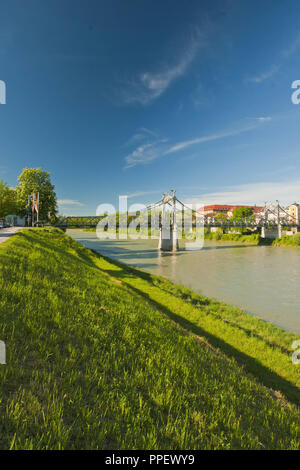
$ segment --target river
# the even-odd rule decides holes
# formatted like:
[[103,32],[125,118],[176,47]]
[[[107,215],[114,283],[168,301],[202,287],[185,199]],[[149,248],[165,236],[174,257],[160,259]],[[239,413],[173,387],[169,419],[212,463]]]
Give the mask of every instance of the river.
[[104,255],[128,264],[165,277],[178,284],[182,284],[204,295],[241,308],[248,312],[274,324],[288,331],[300,334],[300,249],[293,247],[256,246],[231,242],[223,242],[205,241],[204,247],[198,251],[188,251],[182,250],[176,253],[162,253],[157,250],[157,240],[99,240],[93,232],[70,230],[68,234],[78,241]]

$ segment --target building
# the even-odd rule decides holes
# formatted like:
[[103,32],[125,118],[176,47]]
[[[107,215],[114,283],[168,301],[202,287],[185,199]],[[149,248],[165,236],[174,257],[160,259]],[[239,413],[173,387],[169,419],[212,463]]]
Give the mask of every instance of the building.
[[202,210],[202,214],[206,217],[214,217],[218,215],[218,214],[222,214],[226,216],[227,218],[227,214],[231,207],[234,207],[229,205],[224,205],[213,204],[215,205],[210,205],[204,206]]
[[291,223],[295,223],[295,225],[299,225],[299,213],[300,205],[296,203],[290,205],[288,209],[289,209],[289,222]]
[[9,215],[5,217],[5,222],[10,225],[15,226],[25,226],[25,218],[15,215]]
[[254,218],[258,221],[263,217],[264,217],[264,207],[262,206],[249,206],[235,205],[237,206],[232,206],[231,209],[228,210],[227,215],[229,218],[233,216],[233,211],[241,207],[249,207],[251,210],[252,208]]
[[256,218],[259,218],[263,212],[264,211],[264,207],[260,206],[234,205],[225,205],[213,204],[215,205],[210,205],[204,206],[203,211],[204,216],[210,217],[214,217],[218,215],[218,214],[222,214],[229,218],[233,216],[233,211],[241,207],[248,207],[252,209],[254,214]]

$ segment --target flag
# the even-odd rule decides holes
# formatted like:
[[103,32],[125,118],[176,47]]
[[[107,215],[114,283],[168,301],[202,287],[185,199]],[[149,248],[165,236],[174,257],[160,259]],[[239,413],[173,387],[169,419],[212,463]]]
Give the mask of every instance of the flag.
[[32,214],[35,210],[38,214],[39,208],[39,193],[33,193],[32,196]]
[[32,213],[34,213],[35,205],[35,201],[36,195],[34,192],[32,195]]
[[35,209],[38,214],[39,211],[39,193],[36,193],[35,204]]

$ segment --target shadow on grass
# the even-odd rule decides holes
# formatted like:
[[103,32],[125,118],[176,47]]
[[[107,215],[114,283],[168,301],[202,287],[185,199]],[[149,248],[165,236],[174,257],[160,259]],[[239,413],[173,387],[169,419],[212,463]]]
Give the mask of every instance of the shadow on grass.
[[237,360],[238,363],[243,366],[245,370],[253,375],[261,381],[265,386],[274,390],[282,392],[289,400],[299,406],[300,404],[300,393],[298,388],[293,384],[281,377],[264,366],[257,360],[238,350],[229,344],[186,319],[176,314],[164,306],[150,298],[149,295],[141,291],[126,283],[126,281],[124,282],[129,289],[142,296],[153,306],[167,315],[172,320],[187,330],[198,336],[204,337],[213,347],[217,348],[228,356],[232,357]]
[[[145,280],[155,287],[191,305],[195,308],[201,309],[202,306],[208,306],[223,305],[223,302],[210,298],[191,290],[183,285],[177,285],[172,283],[169,279],[141,270],[144,265],[131,265],[105,256],[95,250],[91,250],[98,256],[117,266],[129,275],[137,276]],[[263,336],[257,333],[253,330],[226,319],[227,324],[244,332],[247,336],[251,336],[261,340],[268,344],[271,347],[277,349],[286,354],[292,354],[292,350],[269,340]],[[217,319],[217,320],[225,322],[225,321],[221,314],[212,311],[208,313]],[[236,310],[240,313],[242,309],[225,304],[225,308],[228,308]],[[172,289],[168,289],[168,286],[174,287],[174,292]],[[261,322],[268,323],[264,320],[260,319]],[[147,264],[145,268],[152,266]],[[155,277],[156,282],[153,281]]]
[[[128,275],[136,275],[146,280],[156,287],[150,274],[136,270],[133,268],[105,257],[104,258],[111,263],[116,265],[121,268],[120,272],[107,269],[102,269],[108,274],[113,277],[118,278],[123,281],[127,288],[136,294],[143,297],[150,304],[165,314],[172,320],[188,331],[207,340],[211,346],[218,349],[226,355],[235,359],[239,365],[243,366],[244,370],[251,374],[265,386],[275,391],[279,391],[291,402],[299,406],[300,404],[300,393],[298,387],[269,369],[262,364],[256,359],[240,351],[218,337],[208,332],[204,329],[181,316],[176,314],[160,303],[150,298],[148,294],[126,282]],[[269,347],[274,347],[271,343]]]

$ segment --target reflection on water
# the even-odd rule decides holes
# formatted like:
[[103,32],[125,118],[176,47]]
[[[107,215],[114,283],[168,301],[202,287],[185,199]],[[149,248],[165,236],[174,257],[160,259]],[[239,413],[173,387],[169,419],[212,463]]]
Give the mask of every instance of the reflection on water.
[[[157,250],[157,240],[107,240],[99,241],[93,232],[69,231],[69,235],[81,242],[86,246],[114,259],[165,277],[178,284],[182,284],[202,294],[239,307],[266,320],[278,325],[287,330],[300,334],[300,249],[296,248],[242,245],[228,242],[206,242],[202,250],[196,251],[180,251],[176,253],[162,253]],[[184,246],[181,240],[181,248]]]

